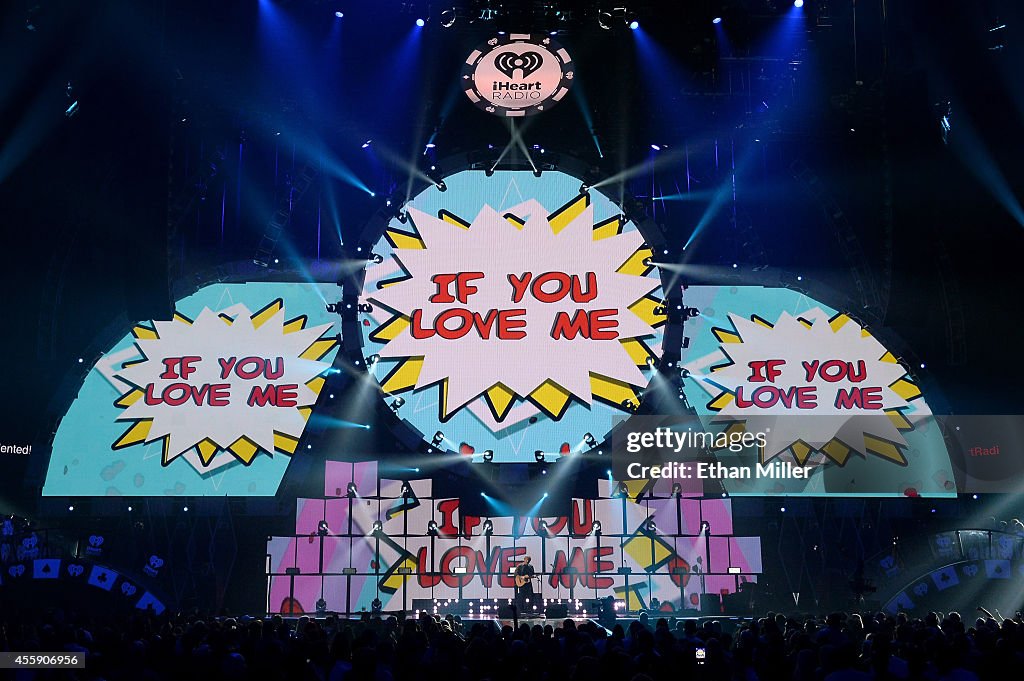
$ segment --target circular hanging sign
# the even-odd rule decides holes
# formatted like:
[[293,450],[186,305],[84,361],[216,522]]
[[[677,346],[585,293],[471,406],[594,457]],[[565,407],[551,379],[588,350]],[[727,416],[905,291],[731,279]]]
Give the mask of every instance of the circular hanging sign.
[[554,105],[566,95],[574,77],[572,60],[568,52],[550,36],[512,33],[493,38],[473,51],[467,58],[463,69],[462,80],[465,93],[476,106],[498,116],[519,117],[537,114]]

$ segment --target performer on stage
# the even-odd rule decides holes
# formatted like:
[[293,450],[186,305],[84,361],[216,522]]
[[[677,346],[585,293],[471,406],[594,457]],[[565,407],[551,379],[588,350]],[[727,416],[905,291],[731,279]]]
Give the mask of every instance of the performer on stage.
[[531,560],[530,556],[525,556],[523,560],[516,568],[514,573],[516,585],[516,598],[517,606],[520,612],[525,612],[528,605],[534,594],[533,581],[535,575],[535,571],[531,564]]

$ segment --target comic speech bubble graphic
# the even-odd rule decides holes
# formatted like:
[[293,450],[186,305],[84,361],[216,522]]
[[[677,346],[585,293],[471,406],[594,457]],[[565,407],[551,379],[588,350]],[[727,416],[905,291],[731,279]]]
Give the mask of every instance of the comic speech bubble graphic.
[[767,435],[761,458],[764,463],[788,452],[800,466],[830,462],[844,466],[852,454],[871,455],[898,465],[906,465],[904,432],[914,429],[914,422],[931,414],[922,400],[914,405],[912,418],[905,413],[922,394],[903,366],[868,331],[843,313],[830,317],[818,307],[795,317],[783,311],[774,323],[755,316],[748,318],[729,313],[728,324],[712,329],[720,344],[718,351],[685,367],[711,397],[707,407],[717,413],[713,421]]
[[649,380],[637,365],[636,339],[654,334],[654,327],[665,322],[663,302],[648,296],[660,283],[650,262],[651,252],[638,231],[620,232],[621,215],[596,225],[587,193],[551,213],[534,198],[501,212],[486,203],[471,222],[442,211],[437,217],[409,206],[408,219],[414,230],[396,238],[394,256],[403,271],[365,296],[394,314],[377,333],[389,341],[379,352],[381,357],[404,359],[381,383],[388,394],[440,384],[439,410],[442,421],[478,397],[484,396],[497,422],[502,422],[516,398],[529,399],[551,418],[559,419],[572,398],[589,405],[596,399],[629,412],[637,407],[636,387],[645,387]]
[[218,312],[205,307],[194,321],[177,313],[172,321],[156,321],[150,326],[139,325],[132,331],[141,359],[127,362],[115,375],[130,388],[114,403],[125,410],[116,419],[132,423],[111,448],[116,449],[160,441],[164,466],[191,450],[199,455],[185,458],[200,471],[211,466],[218,454],[249,464],[259,452],[293,454],[330,363],[319,360],[335,347],[338,338],[325,335],[332,324],[307,327],[305,316],[287,320],[283,300],[278,299],[254,313],[240,303]]

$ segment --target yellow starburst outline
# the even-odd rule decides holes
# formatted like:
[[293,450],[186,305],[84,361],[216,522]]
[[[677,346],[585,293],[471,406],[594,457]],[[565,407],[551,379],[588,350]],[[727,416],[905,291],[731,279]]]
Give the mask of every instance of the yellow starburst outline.
[[[896,465],[905,467],[909,464],[904,452],[908,445],[873,435],[864,434],[864,445],[860,449],[835,436],[817,449],[801,439],[797,439],[781,450],[777,456],[789,453],[800,466],[804,466],[812,454],[817,453],[838,466],[844,467],[853,453],[864,460],[869,453]],[[711,331],[720,344],[720,349],[728,361],[711,367],[709,374],[735,364],[725,346],[744,342],[738,328],[730,322],[731,328],[712,327]],[[920,390],[905,370],[904,375],[888,386],[907,402],[923,397]],[[905,416],[906,407],[894,407],[883,410],[900,433],[914,431],[914,424]],[[735,391],[716,385],[721,391],[705,405],[710,411],[719,412],[735,399]],[[746,432],[746,419],[730,419],[715,422],[725,425],[725,432]],[[853,319],[843,313],[838,313],[827,321],[833,333]],[[775,325],[753,313],[749,320],[759,325],[772,329]],[[898,359],[887,350],[878,361],[899,364]],[[809,329],[814,322],[798,316],[797,321]],[[766,464],[765,451],[759,446],[759,461]],[[870,337],[868,330],[862,327],[861,332],[862,337]]]
[[[227,452],[248,467],[260,452],[272,455],[246,436],[242,436],[226,446],[209,438],[205,438],[193,446],[203,466],[208,466],[219,452]],[[141,444],[161,443],[161,466],[168,466],[173,461],[169,459],[169,435],[152,439],[148,437],[153,422],[152,418],[127,420],[131,424],[111,446],[114,451]],[[338,346],[337,336],[321,336],[300,353],[299,358],[318,361]],[[255,328],[259,327],[284,307],[283,298],[277,298],[249,316]],[[294,454],[299,441],[295,436],[274,430],[274,451],[287,455]],[[114,401],[113,406],[124,409],[133,404],[145,394],[139,386],[133,386]],[[135,339],[155,340],[160,338],[152,320],[149,324],[141,323],[133,327],[131,333]],[[292,333],[306,328],[308,316],[300,315],[285,322],[282,326],[282,333]],[[323,374],[318,374],[304,384],[319,396],[326,381]],[[149,361],[141,347],[134,343],[141,358],[123,363],[123,367]],[[193,320],[176,311],[171,321],[192,326]],[[304,421],[308,421],[312,411],[312,405],[297,407]],[[220,312],[217,316],[226,324],[231,325],[237,319]]]
[[[503,422],[517,401],[529,401],[551,419],[559,421],[575,398],[571,392],[550,379],[526,396],[519,395],[499,381],[473,398],[482,397],[497,422]],[[639,387],[590,371],[591,391],[595,400],[628,413],[634,412],[640,403]],[[394,395],[414,390],[424,361],[424,356],[397,357],[398,363],[379,381],[383,394]],[[628,309],[656,330],[668,323],[664,299],[648,294],[629,304]],[[547,216],[547,221],[556,234],[567,226],[590,205],[590,194],[582,193]],[[407,329],[411,322],[411,317],[386,307],[393,314],[369,333],[369,341],[386,343]],[[383,237],[394,248],[425,250],[426,247],[410,215],[411,232],[388,226]],[[655,267],[651,262],[653,251],[645,244],[632,253],[617,269],[617,273],[647,276]],[[656,356],[641,336],[619,340],[639,368],[649,368],[647,358]],[[594,224],[592,229],[594,241],[620,235],[627,220],[621,213]],[[447,408],[447,378],[419,388],[424,390],[435,386],[439,387],[438,420],[446,423],[458,410],[450,413]],[[463,229],[470,229],[471,223],[442,208],[438,213],[438,219]],[[412,277],[397,258],[402,274],[377,283],[379,289],[407,280]],[[502,217],[518,229],[525,225],[525,220],[511,213],[505,213]]]

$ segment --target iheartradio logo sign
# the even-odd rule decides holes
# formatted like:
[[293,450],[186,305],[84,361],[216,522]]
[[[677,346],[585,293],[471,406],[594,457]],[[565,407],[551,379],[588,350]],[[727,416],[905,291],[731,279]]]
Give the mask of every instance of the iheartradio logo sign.
[[462,80],[466,95],[477,107],[493,114],[505,117],[519,117],[538,114],[551,107],[566,95],[574,77],[572,62],[569,53],[548,35],[512,34],[492,38],[469,55],[463,69]]

